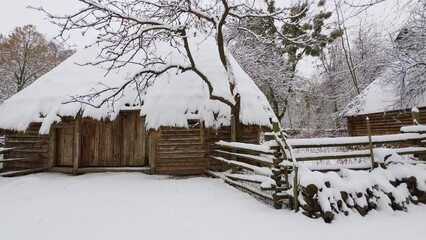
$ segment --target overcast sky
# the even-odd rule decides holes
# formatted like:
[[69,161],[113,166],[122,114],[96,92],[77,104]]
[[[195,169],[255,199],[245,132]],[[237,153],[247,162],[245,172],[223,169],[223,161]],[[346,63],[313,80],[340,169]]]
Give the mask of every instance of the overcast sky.
[[[81,8],[83,6],[76,0],[10,0],[0,8],[0,33],[7,34],[12,31],[15,27],[30,24],[37,26],[38,31],[44,34],[49,38],[54,37],[59,32],[59,28],[49,22],[46,18],[45,14],[39,11],[27,8],[27,6],[39,7],[42,6],[50,12],[60,15],[73,12]],[[71,43],[85,44],[89,42],[90,40],[84,38],[78,33],[72,34]]]
[[[48,22],[45,15],[41,12],[31,9],[27,9],[27,6],[37,7],[42,6],[50,12],[61,15],[74,12],[83,6],[76,0],[9,0],[6,4],[2,4],[0,11],[0,33],[7,34],[12,31],[14,27],[29,24],[35,25],[40,32],[44,34],[49,38],[55,36],[58,32],[58,27]],[[397,1],[403,2],[408,0],[387,0],[386,2],[370,9],[367,13],[359,15],[355,18],[351,19],[350,25],[354,25],[359,24],[360,19],[364,19],[365,22],[378,25],[382,29],[384,33],[391,32],[395,32],[397,28],[401,25],[406,16],[394,14],[399,10],[398,7],[402,4],[397,4]],[[81,46],[90,42],[96,37],[92,36],[82,37],[79,32],[76,32],[71,35],[70,45],[75,43]],[[361,4],[371,0],[348,0],[350,1]],[[332,0],[327,0],[328,5],[331,7],[334,5]],[[287,3],[290,1],[288,0],[278,0],[277,2],[283,1]],[[293,2],[296,0],[289,0]]]

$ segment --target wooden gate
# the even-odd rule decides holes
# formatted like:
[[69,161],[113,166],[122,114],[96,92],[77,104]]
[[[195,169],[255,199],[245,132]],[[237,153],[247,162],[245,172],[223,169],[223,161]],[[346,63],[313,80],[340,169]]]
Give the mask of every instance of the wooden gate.
[[56,145],[55,162],[55,166],[62,166],[60,167],[67,166],[73,166],[74,148],[74,124],[60,124],[55,127],[56,135]]
[[[127,112],[121,112],[117,118],[113,121],[100,121],[86,118],[82,120],[80,134],[81,144],[75,144],[75,123],[69,124],[65,127],[62,123],[56,126],[56,141],[55,166],[73,166],[75,152],[80,152],[81,156],[77,167],[127,167],[146,166],[145,155],[145,144],[146,138],[145,123],[144,118],[139,117],[139,112],[131,111]],[[75,151],[76,145],[80,147],[79,151]]]

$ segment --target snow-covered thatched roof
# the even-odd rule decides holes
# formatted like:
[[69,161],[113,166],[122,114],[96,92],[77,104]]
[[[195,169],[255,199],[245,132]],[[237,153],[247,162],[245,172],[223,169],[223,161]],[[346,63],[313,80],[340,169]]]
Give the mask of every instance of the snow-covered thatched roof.
[[426,92],[423,96],[408,100],[401,104],[401,97],[398,91],[398,82],[401,81],[401,76],[394,72],[393,68],[388,68],[359,95],[348,104],[341,114],[341,115],[345,117],[375,113],[384,112],[407,109],[418,107],[426,107]]
[[[78,102],[69,102],[73,97],[91,94],[110,88],[119,87],[141,69],[140,65],[130,63],[118,70],[113,70],[105,77],[106,71],[103,67],[81,64],[96,61],[101,47],[92,47],[79,51],[48,73],[38,79],[34,83],[4,102],[0,107],[0,129],[6,129],[24,131],[31,122],[43,122],[39,133],[48,133],[52,123],[60,121],[60,116],[76,116],[81,110],[83,117],[114,120],[120,110],[129,109],[140,109],[141,116],[146,116],[146,124],[148,129],[156,129],[162,126],[188,127],[187,119],[199,119],[204,120],[207,127],[217,127],[230,124],[230,107],[218,101],[210,100],[207,85],[194,72],[188,71],[183,73],[175,69],[169,71],[157,78],[147,90],[138,95],[140,87],[135,84],[127,86],[122,93],[116,97],[114,102],[110,101],[98,108]],[[243,124],[251,125],[270,126],[269,118],[275,117],[265,96],[231,56],[229,56],[232,74],[226,71],[220,62],[215,39],[203,37],[191,37],[190,41],[194,57],[197,63],[197,67],[211,80],[215,95],[233,101],[228,82],[228,76],[232,75],[236,80],[236,87],[241,96],[241,106],[240,119]],[[188,65],[188,59],[175,48],[170,47],[170,43],[158,43],[156,53],[166,59],[169,63]],[[105,91],[90,102],[96,106],[106,97],[111,95],[113,91]]]

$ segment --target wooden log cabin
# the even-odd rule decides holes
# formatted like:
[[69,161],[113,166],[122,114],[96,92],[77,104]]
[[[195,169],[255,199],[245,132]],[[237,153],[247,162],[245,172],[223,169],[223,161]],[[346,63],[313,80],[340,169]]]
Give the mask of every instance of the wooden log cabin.
[[[399,133],[402,126],[413,124],[412,117],[412,108],[419,112],[420,123],[426,124],[426,91],[421,96],[412,97],[401,95],[399,89],[404,88],[409,89],[415,87],[424,90],[424,86],[413,86],[412,81],[419,76],[408,69],[403,73],[397,68],[401,66],[400,60],[408,65],[413,63],[411,57],[407,58],[404,56],[416,56],[424,46],[416,44],[418,39],[422,33],[413,28],[403,28],[395,39],[394,50],[398,52],[401,58],[392,65],[397,67],[388,67],[360,94],[346,107],[342,114],[347,120],[348,133],[352,136],[367,135],[366,116],[370,121],[372,134],[392,134]],[[399,86],[402,82],[405,86],[403,87]]]
[[[82,64],[95,58],[99,52],[99,47],[92,47],[78,52],[35,82],[0,105],[0,129],[6,130],[6,148],[14,148],[5,153],[2,172],[33,170],[73,173],[79,173],[105,171],[138,171],[156,174],[186,175],[203,173],[206,169],[221,170],[225,168],[222,164],[209,158],[209,153],[214,147],[213,143],[219,140],[230,140],[230,110],[228,106],[209,97],[208,87],[198,76],[190,72],[177,73],[172,70],[160,76],[152,82],[135,82],[126,86],[119,97],[111,98],[112,89],[121,87],[141,69],[140,65],[129,64],[117,71],[113,71],[105,76],[105,70],[96,66]],[[241,99],[240,120],[242,124],[242,141],[250,143],[257,143],[263,128],[270,128],[270,118],[275,117],[265,96],[231,56],[231,63]],[[215,40],[210,38],[201,40],[195,37],[191,40],[197,43],[197,61],[204,74],[214,80],[213,85],[218,92],[223,91],[224,96],[230,96],[227,77],[215,50]],[[164,54],[165,58],[172,56],[174,61],[179,60],[185,61],[178,51],[165,47],[159,47],[160,54]],[[150,85],[149,88],[139,89],[142,84]],[[106,104],[96,105],[102,101]]]
[[426,93],[422,96],[403,103],[400,102],[401,97],[398,93],[397,86],[388,81],[389,78],[396,79],[395,73],[389,68],[380,77],[374,81],[357,97],[349,104],[343,112],[343,115],[347,121],[348,134],[351,136],[363,136],[367,135],[367,127],[366,118],[368,117],[370,121],[371,129],[373,135],[393,134],[399,133],[402,126],[413,125],[412,109],[419,112],[419,124],[426,124]]

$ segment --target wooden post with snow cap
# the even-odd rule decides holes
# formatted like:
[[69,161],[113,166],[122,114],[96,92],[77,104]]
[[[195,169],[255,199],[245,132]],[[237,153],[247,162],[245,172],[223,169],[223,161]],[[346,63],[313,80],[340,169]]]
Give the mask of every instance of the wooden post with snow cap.
[[[420,123],[420,112],[418,108],[415,107],[411,109],[412,115],[413,126],[414,125],[419,125]],[[416,145],[420,147],[425,147],[426,143],[424,141],[426,140],[419,140],[421,141],[416,141],[415,144]],[[415,157],[416,157],[420,160],[426,160],[426,154],[422,153],[424,154],[416,154]],[[417,132],[420,133],[422,132]]]
[[[237,138],[236,117],[234,114],[231,114],[231,142],[236,142],[237,140]],[[237,167],[233,165],[231,167],[231,173],[233,173],[233,174],[237,172]],[[235,160],[237,160],[238,159],[234,156],[230,159]],[[234,153],[238,152],[235,150],[233,150]]]
[[368,117],[366,117],[367,127],[368,137],[370,153],[371,161],[371,169],[373,170],[375,167],[374,150],[373,142],[372,141],[371,130],[370,121]]
[[420,114],[419,109],[415,107],[416,108],[412,108],[411,110],[412,114],[412,120],[414,125],[418,125],[420,122]]
[[[287,175],[287,168],[286,166],[284,170],[280,165],[280,163],[285,159],[281,156],[286,153],[281,153],[279,149],[278,151],[275,152],[273,162],[272,173],[273,173],[271,177],[275,182],[276,188],[275,192],[273,194],[274,204],[274,208],[279,209],[281,209],[283,205],[282,202],[282,196],[279,194],[282,192],[281,188],[283,181],[282,176],[283,174]],[[280,132],[281,130],[278,122],[277,119],[271,119],[273,132],[276,134]]]

